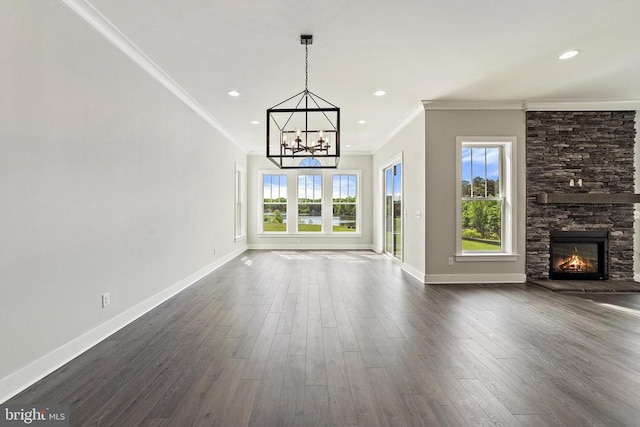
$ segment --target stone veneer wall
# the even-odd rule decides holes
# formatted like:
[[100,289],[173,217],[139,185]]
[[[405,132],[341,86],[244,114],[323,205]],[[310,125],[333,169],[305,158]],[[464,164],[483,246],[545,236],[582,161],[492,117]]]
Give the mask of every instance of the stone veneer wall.
[[[609,280],[632,280],[634,275],[633,268],[633,240],[634,208],[633,204],[553,204],[541,205],[536,202],[536,195],[543,192],[574,193],[634,193],[634,161],[635,111],[596,112],[545,111],[541,112],[527,112],[527,249],[526,272],[529,279],[549,278],[549,230],[581,231],[590,230],[609,230]],[[583,180],[583,187],[569,187],[570,178]]]

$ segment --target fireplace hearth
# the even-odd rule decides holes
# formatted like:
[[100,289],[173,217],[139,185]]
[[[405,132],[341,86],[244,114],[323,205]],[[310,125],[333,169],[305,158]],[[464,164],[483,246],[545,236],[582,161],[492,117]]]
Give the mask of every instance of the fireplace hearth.
[[608,280],[608,240],[609,234],[607,230],[585,231],[562,231],[552,230],[550,234],[550,265],[549,278],[553,280]]

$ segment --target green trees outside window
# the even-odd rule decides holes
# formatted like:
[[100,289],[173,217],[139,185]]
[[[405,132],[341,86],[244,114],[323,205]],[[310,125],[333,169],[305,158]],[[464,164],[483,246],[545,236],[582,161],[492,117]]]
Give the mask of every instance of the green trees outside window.
[[298,175],[298,232],[322,232],[322,175]]
[[501,186],[501,164],[502,148],[498,146],[489,146],[467,145],[463,144],[462,151],[462,204],[461,227],[462,251],[502,251],[503,206],[504,202]]
[[286,214],[287,214],[287,175],[263,175],[263,232],[286,232],[287,228]]
[[357,218],[357,175],[333,175],[333,197],[332,201],[333,205],[332,228],[333,232],[356,232]]

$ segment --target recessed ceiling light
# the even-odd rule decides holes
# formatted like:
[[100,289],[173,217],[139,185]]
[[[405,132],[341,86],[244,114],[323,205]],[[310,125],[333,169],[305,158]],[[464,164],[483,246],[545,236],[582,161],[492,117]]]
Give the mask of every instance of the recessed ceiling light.
[[259,125],[260,123],[259,121],[255,120],[254,120],[250,122],[252,125]]
[[581,52],[578,50],[571,50],[562,54],[557,58],[560,60],[564,60],[572,58],[579,54]]
[[379,97],[382,96],[386,95],[386,91],[384,90],[378,90],[374,92],[374,95]]
[[347,144],[346,147],[348,148],[353,146],[351,144]]
[[359,119],[358,124],[365,124],[368,122],[365,120],[360,120]]
[[229,96],[236,97],[237,97],[241,94],[238,91],[234,90],[230,90],[227,92]]

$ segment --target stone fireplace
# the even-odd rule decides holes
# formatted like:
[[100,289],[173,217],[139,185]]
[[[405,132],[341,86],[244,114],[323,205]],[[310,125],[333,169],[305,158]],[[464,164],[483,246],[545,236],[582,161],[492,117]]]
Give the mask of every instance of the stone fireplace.
[[[592,270],[594,257],[602,250],[606,259],[594,262],[601,268],[607,269],[582,278],[607,278],[611,280],[633,280],[633,275],[634,165],[635,112],[631,111],[539,111],[529,111],[527,115],[527,249],[526,272],[529,279],[570,278],[579,277],[579,270],[588,267],[571,265],[574,252],[586,251]],[[608,241],[607,248],[594,250],[593,244],[586,246],[573,245],[556,246],[552,254],[551,238],[569,232],[565,236],[583,233],[606,234]],[[554,263],[565,264],[565,270],[553,273]]]

